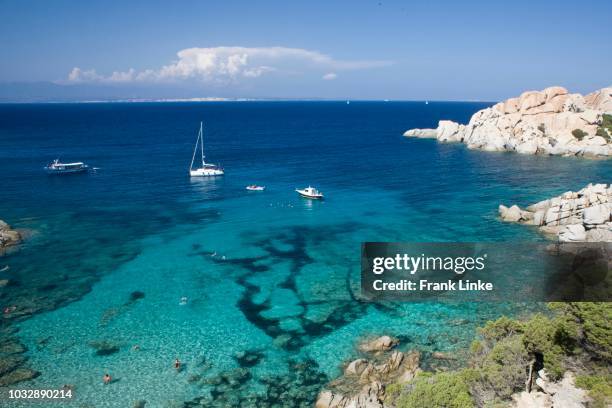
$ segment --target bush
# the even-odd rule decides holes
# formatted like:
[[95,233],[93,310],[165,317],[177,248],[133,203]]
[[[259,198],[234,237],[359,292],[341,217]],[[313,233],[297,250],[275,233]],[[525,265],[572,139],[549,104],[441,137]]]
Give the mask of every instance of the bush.
[[479,338],[472,343],[470,354],[470,368],[458,371],[434,374],[422,374],[406,385],[392,385],[389,389],[389,396],[398,408],[442,407],[470,407],[486,403],[490,406],[504,405],[514,393],[524,390],[531,363],[536,371],[544,367],[551,379],[559,379],[566,372],[566,363],[579,361],[579,365],[586,375],[577,377],[577,385],[588,390],[595,403],[594,407],[606,407],[612,397],[612,378],[608,368],[612,360],[612,328],[609,322],[612,315],[612,303],[552,303],[548,305],[555,313],[551,316],[537,314],[524,322],[504,317],[486,323],[479,331]]
[[430,408],[434,407],[457,408],[474,408],[475,404],[470,394],[469,382],[473,374],[468,370],[455,372],[439,373],[434,375],[422,374],[413,380],[408,393],[401,396],[397,401],[396,408]]
[[606,375],[585,375],[576,377],[576,386],[585,389],[589,391],[589,395],[593,400],[590,406],[594,408],[605,408],[612,404],[612,377],[611,373]]
[[507,399],[515,392],[524,389],[526,377],[526,372],[530,359],[521,339],[519,336],[513,336],[498,341],[488,353],[477,357],[473,360],[474,368],[480,373],[482,385],[484,390],[492,390],[498,398]]
[[584,350],[592,354],[597,358],[608,364],[612,363],[612,325],[609,323],[612,316],[612,303],[601,302],[603,303],[586,302],[582,303],[555,303],[550,307],[559,312],[559,325],[568,335],[572,335],[573,330],[576,340]]
[[576,139],[581,140],[586,136],[588,135],[587,133],[580,129],[574,129],[571,133]]

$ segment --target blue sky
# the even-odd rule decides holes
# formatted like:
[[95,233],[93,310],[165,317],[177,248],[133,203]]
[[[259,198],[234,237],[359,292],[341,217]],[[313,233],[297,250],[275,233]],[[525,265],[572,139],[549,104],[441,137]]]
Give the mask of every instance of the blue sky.
[[50,81],[65,86],[93,89],[112,89],[116,95],[169,97],[200,96],[243,97],[405,99],[496,100],[516,95],[524,90],[560,84],[575,92],[587,92],[612,84],[612,1],[569,2],[557,1],[302,1],[62,1],[0,0],[0,82]]

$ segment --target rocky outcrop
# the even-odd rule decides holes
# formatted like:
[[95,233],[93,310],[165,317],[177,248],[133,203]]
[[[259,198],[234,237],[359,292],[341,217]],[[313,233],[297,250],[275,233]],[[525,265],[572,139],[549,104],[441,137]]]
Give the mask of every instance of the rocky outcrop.
[[437,138],[437,133],[436,129],[412,129],[405,132],[404,136],[408,137],[427,138]]
[[525,391],[512,396],[513,402],[512,407],[517,408],[551,408],[555,407],[574,408],[582,408],[587,406],[588,399],[586,391],[575,386],[575,381],[574,376],[570,371],[566,372],[562,380],[558,382],[551,382],[547,376],[545,370],[538,371],[538,377],[535,382],[538,389],[531,392]]
[[420,355],[417,351],[406,353],[396,350],[390,351],[400,342],[396,339],[388,336],[383,336],[373,340],[362,343],[358,349],[369,353],[368,358],[359,358],[348,363],[345,368],[343,376],[330,383],[327,389],[320,393],[315,404],[316,408],[385,408],[385,384],[396,383],[402,384],[410,381],[421,371],[419,367]]
[[570,94],[564,87],[548,87],[541,91],[527,91],[518,97],[509,99],[475,113],[467,124],[459,124],[452,121],[440,120],[437,129],[412,129],[403,134],[408,137],[434,137],[443,142],[463,142],[470,148],[491,151],[512,151],[525,154],[539,154],[596,157],[606,157],[612,155],[612,136],[609,129],[602,128],[604,114],[612,114],[612,88],[605,88],[584,96],[577,94]]
[[560,242],[612,242],[612,185],[604,184],[590,184],[577,192],[569,191],[559,196],[539,202],[528,207],[524,210],[515,205],[508,207],[499,205],[499,213],[502,220],[510,222],[516,222],[539,227],[542,232],[556,236]]
[[399,344],[399,340],[389,336],[386,335],[364,342],[359,345],[359,349],[364,352],[374,352],[387,351]]
[[4,248],[14,245],[18,244],[22,239],[21,234],[17,231],[13,229],[4,221],[0,220],[0,252]]

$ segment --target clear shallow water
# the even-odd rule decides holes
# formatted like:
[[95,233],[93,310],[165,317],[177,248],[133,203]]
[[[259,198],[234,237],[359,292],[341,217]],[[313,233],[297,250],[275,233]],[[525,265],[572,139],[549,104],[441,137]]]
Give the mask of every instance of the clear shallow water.
[[[496,221],[499,203],[524,205],[593,182],[609,182],[610,162],[480,152],[427,140],[409,140],[400,136],[409,127],[433,127],[440,118],[464,121],[484,104],[470,103],[352,102],[250,102],[242,103],[153,104],[0,105],[0,217],[17,227],[33,230],[33,236],[18,253],[0,259],[11,268],[0,276],[20,283],[2,290],[1,301],[38,314],[18,322],[18,337],[28,348],[29,366],[42,372],[28,387],[54,387],[73,383],[78,398],[74,406],[119,407],[143,398],[152,407],[176,406],[210,392],[227,406],[233,397],[271,390],[268,379],[275,374],[285,386],[315,395],[319,385],[336,375],[342,362],[357,355],[353,347],[361,336],[386,333],[402,336],[404,348],[418,348],[424,352],[466,349],[476,326],[503,313],[516,314],[526,310],[524,305],[363,304],[354,299],[358,292],[359,247],[362,241],[491,241],[542,240],[541,236],[529,228]],[[209,160],[225,165],[226,177],[212,180],[190,180],[186,175],[199,121],[205,121],[205,141]],[[95,174],[58,177],[44,176],[41,166],[57,156],[67,160],[83,160],[100,169]],[[329,197],[321,203],[299,199],[292,189],[312,183]],[[97,356],[90,343],[107,340],[120,350],[107,356]],[[231,373],[245,385],[232,388],[214,376],[241,367],[244,371]],[[307,378],[295,378],[295,361],[308,363]],[[268,186],[264,193],[244,191],[251,182]],[[118,381],[108,386],[101,385],[103,372],[110,372]],[[177,356],[186,364],[182,373],[173,372],[172,363]],[[242,351],[254,356],[253,364],[235,357]],[[133,291],[143,292],[145,298],[129,301]],[[189,297],[188,305],[178,305],[182,295]],[[292,400],[296,395],[286,394],[279,399]]]

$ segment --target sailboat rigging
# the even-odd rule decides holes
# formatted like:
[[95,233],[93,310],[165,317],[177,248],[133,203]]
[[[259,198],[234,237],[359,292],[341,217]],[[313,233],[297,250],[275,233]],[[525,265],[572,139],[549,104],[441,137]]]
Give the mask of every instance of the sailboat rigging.
[[[191,177],[219,176],[224,174],[223,170],[220,166],[213,164],[205,162],[204,150],[203,145],[203,124],[201,121],[200,127],[193,154],[189,172]],[[193,168],[197,151],[198,149],[198,144],[200,145],[201,157],[201,167]]]

